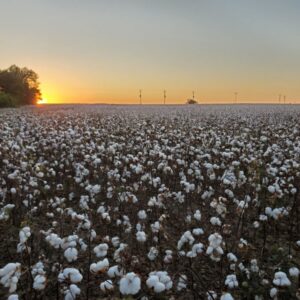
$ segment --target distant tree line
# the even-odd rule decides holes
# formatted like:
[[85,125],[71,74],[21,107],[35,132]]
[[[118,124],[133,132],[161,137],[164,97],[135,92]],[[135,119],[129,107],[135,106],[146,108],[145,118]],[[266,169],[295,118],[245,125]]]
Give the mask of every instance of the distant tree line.
[[29,69],[25,67],[21,68],[15,65],[13,65],[8,68],[0,71],[0,107],[14,107],[22,105],[36,104],[36,103],[41,97],[41,92],[39,86],[38,75],[34,71]]

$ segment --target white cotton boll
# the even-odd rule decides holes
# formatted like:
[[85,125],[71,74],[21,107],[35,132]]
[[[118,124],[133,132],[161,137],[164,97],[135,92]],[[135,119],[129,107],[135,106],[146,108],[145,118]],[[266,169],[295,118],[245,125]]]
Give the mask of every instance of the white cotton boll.
[[108,244],[104,243],[102,243],[95,247],[94,248],[93,250],[97,257],[102,258],[100,257],[105,257],[107,255],[108,247],[109,249]]
[[227,255],[227,259],[231,262],[237,262],[237,257],[232,253],[228,253]]
[[100,285],[101,292],[102,291],[105,293],[114,289],[114,286],[112,280],[107,280],[103,282]]
[[78,252],[76,248],[67,248],[64,252],[64,256],[67,260],[69,262],[76,261],[78,257]]
[[214,291],[208,291],[207,294],[207,300],[217,300],[217,293]]
[[19,300],[19,298],[17,294],[12,294],[14,295],[10,295],[7,299],[8,300]]
[[274,186],[273,185],[269,185],[271,186],[268,186],[268,191],[273,194],[277,191],[276,190]]
[[195,228],[196,229],[193,229],[192,233],[194,234],[192,235],[198,236],[204,234],[204,232],[202,228]]
[[136,237],[137,241],[141,242],[145,242],[147,239],[145,232],[141,231],[139,231],[136,233]]
[[34,279],[33,288],[36,290],[40,290],[38,291],[45,289],[46,285],[46,277],[43,275],[38,275],[34,277]]
[[290,286],[291,284],[291,283],[286,274],[286,273],[279,271],[280,272],[276,272],[274,276],[273,283],[274,285],[279,286]]
[[210,219],[210,223],[213,225],[217,226],[221,226],[222,224],[221,220],[217,217],[213,217]]
[[299,240],[296,242],[297,246],[299,246],[300,248],[300,240]]
[[118,276],[120,277],[124,275],[125,273],[123,269],[117,265],[110,267],[107,272],[107,273],[110,278],[114,278]]
[[206,254],[210,256],[211,259],[215,261],[220,261],[220,259],[224,252],[222,248],[221,247],[222,241],[222,237],[220,234],[216,233],[212,234],[211,234],[208,239],[209,241],[209,245],[206,251]]
[[229,274],[231,275],[227,275],[225,282],[225,284],[228,288],[232,289],[238,287],[239,285],[235,274]]
[[183,274],[181,275],[180,275],[177,286],[177,291],[181,291],[185,289],[186,289],[187,285],[187,276]]
[[23,227],[19,233],[20,243],[25,243],[31,235],[30,228],[28,227],[24,227],[24,229]]
[[196,243],[198,244],[194,244],[191,251],[188,252],[186,256],[192,258],[197,257],[197,255],[203,252],[204,245],[201,243]]
[[277,288],[273,288],[269,291],[271,292],[269,293],[271,298],[275,298],[277,296],[278,292]]
[[62,242],[62,239],[56,234],[52,233],[49,235],[45,237],[47,238],[45,238],[48,243],[56,249],[57,249],[61,246]]
[[9,288],[9,293],[11,293],[15,292],[17,288],[17,284],[19,279],[21,275],[21,264],[19,263],[9,263],[1,269],[0,270],[0,281],[3,286]]
[[64,300],[75,300],[78,295],[79,295],[81,291],[80,288],[77,287],[77,285],[73,284],[72,283],[67,291],[66,289],[65,296]]
[[164,291],[164,290],[168,290],[172,288],[173,284],[170,277],[169,277],[167,272],[163,271],[160,271],[156,272],[151,272],[146,282],[148,288],[153,289],[155,293],[160,293]]
[[201,215],[200,210],[196,210],[196,212],[194,214],[194,218],[198,221],[202,220],[201,219]]
[[93,273],[101,273],[106,271],[109,267],[109,262],[107,258],[105,258],[105,259],[96,263],[91,264],[90,267],[90,271]]
[[111,240],[111,241],[113,245],[113,247],[117,248],[117,246],[118,248],[120,244],[120,240],[119,237],[113,237]]
[[138,293],[141,287],[141,281],[139,277],[133,272],[129,272],[131,273],[127,273],[120,281],[120,284],[119,289],[120,287],[120,292],[124,295],[134,295]]
[[138,218],[141,220],[145,220],[147,218],[147,214],[146,214],[145,210],[140,210],[138,213]]
[[300,273],[299,269],[297,267],[293,267],[289,269],[289,275],[292,277],[297,277],[295,278],[299,277],[299,273]]
[[66,268],[61,272],[59,273],[58,277],[58,281],[61,282],[65,281],[67,279],[71,281],[73,283],[77,283],[81,282],[82,278],[83,278],[81,274],[77,269],[73,268]]
[[164,263],[169,264],[167,263],[171,263],[173,258],[172,254],[173,254],[172,250],[166,250],[165,252]]
[[154,261],[158,255],[158,251],[155,247],[151,247],[147,255],[148,259],[152,261]]
[[221,296],[220,300],[234,300],[234,299],[230,293],[225,293]]

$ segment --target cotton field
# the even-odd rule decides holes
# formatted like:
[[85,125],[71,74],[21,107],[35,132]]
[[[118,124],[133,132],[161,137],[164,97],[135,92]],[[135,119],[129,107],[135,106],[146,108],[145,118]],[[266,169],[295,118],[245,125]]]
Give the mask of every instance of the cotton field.
[[200,299],[216,300],[249,299],[300,299],[299,273],[300,261],[300,107],[295,105],[169,106],[80,106],[51,106],[1,110],[0,139],[0,298],[12,300],[23,299]]

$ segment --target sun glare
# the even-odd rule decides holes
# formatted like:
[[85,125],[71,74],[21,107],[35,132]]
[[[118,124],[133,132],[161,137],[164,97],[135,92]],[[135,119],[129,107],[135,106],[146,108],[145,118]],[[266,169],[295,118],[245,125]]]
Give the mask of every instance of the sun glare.
[[38,104],[43,104],[47,103],[47,101],[44,97],[43,99],[38,100],[37,103]]

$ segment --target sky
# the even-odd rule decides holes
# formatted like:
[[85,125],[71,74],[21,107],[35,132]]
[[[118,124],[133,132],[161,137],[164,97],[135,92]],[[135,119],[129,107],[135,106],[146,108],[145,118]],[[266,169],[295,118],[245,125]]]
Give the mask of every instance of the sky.
[[139,90],[142,89],[142,103],[163,103],[163,90],[166,90],[166,103],[183,103],[195,93],[195,98],[201,103],[211,103],[234,102],[236,92],[238,102],[279,102],[279,94],[285,95],[287,102],[300,102],[300,0],[294,0],[122,0],[0,0],[0,69],[6,68],[13,64],[29,67],[39,74],[43,96],[49,103],[139,103]]

